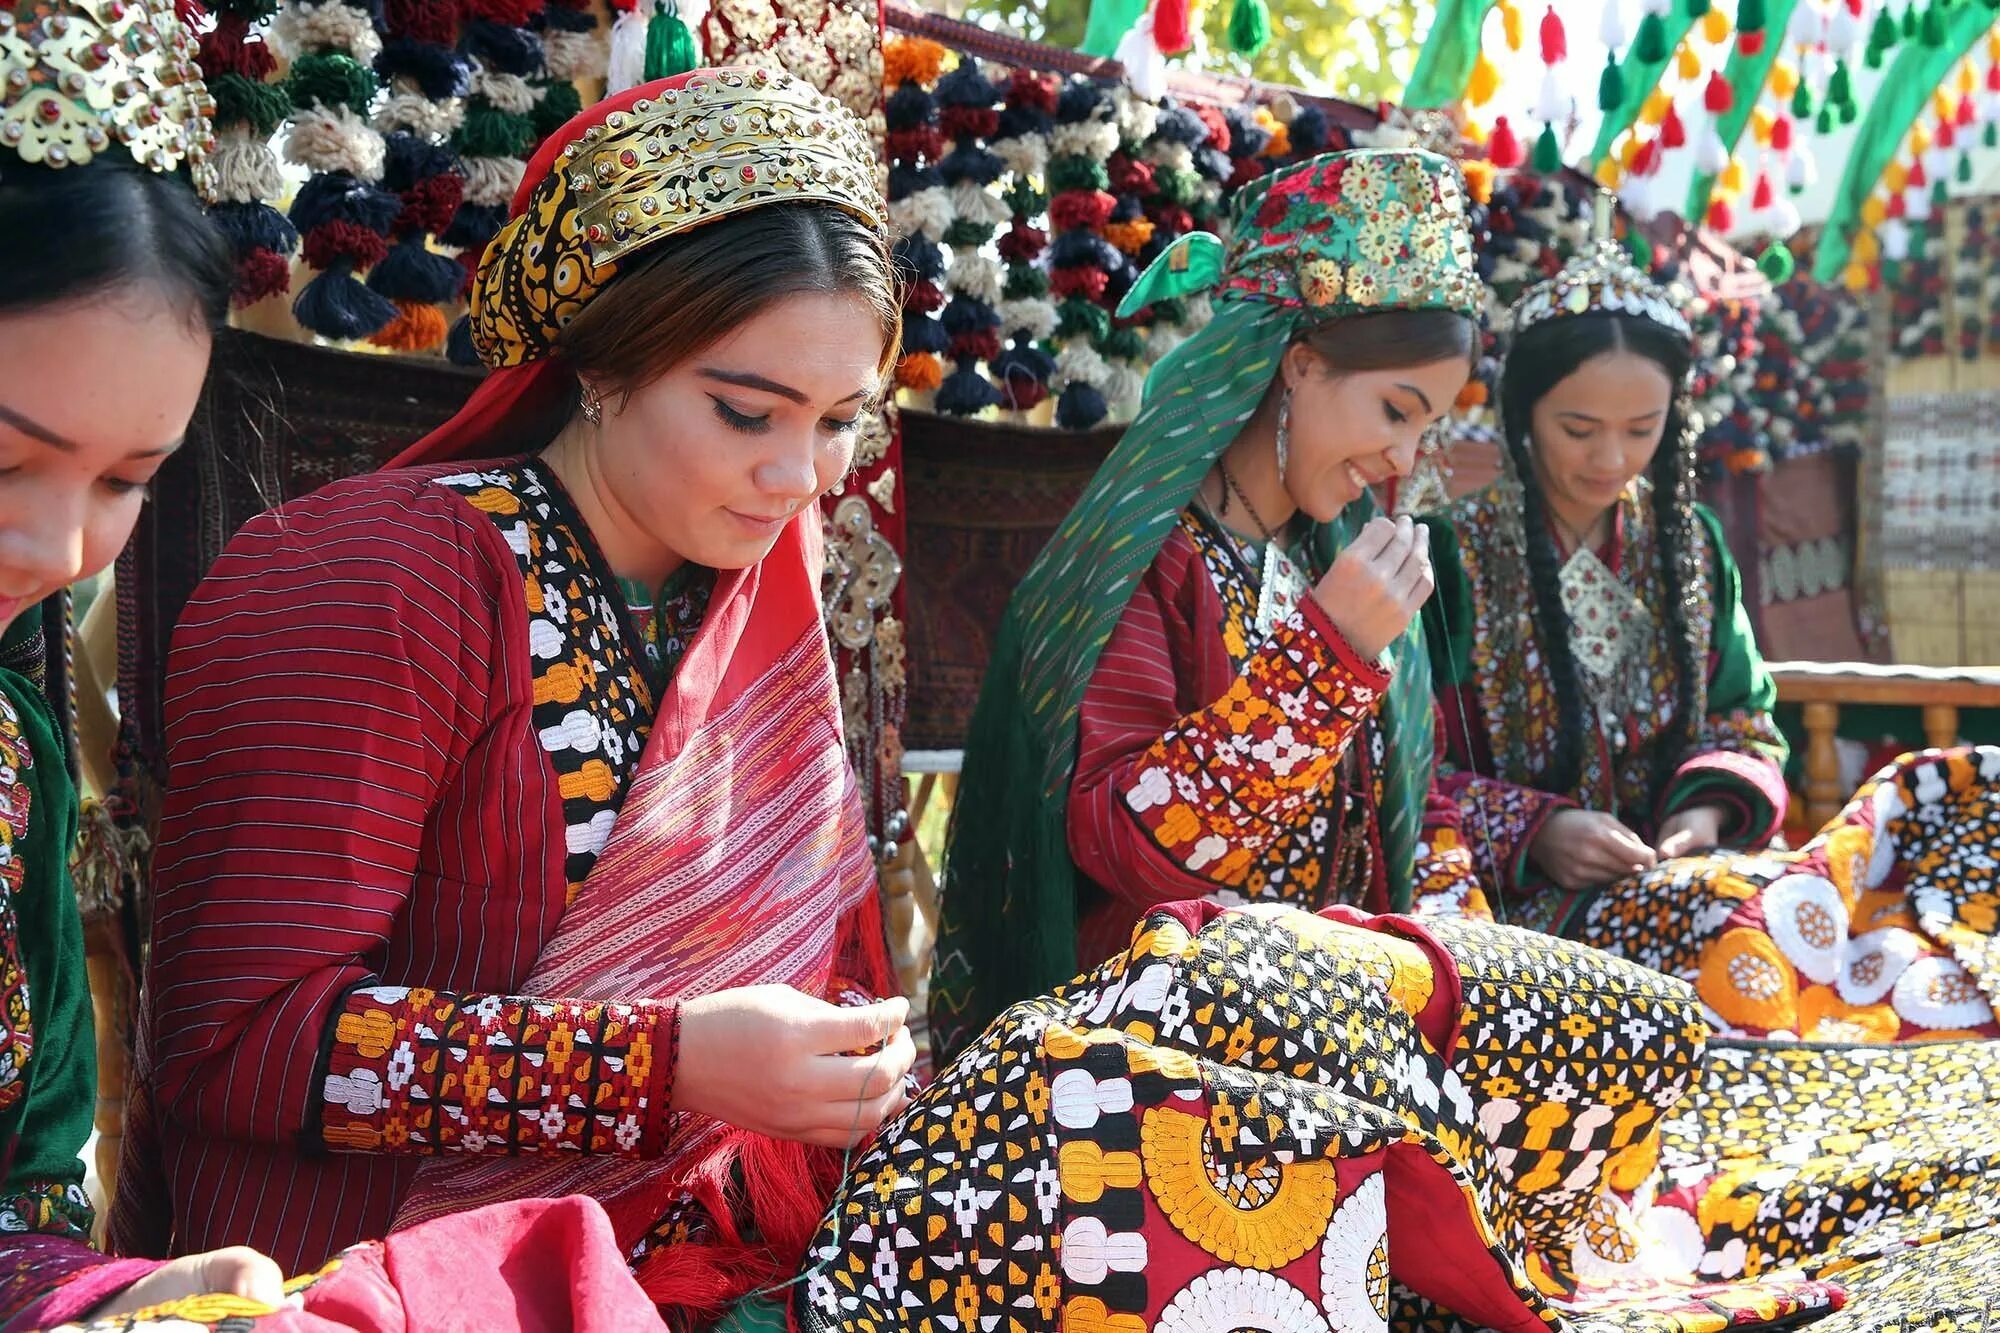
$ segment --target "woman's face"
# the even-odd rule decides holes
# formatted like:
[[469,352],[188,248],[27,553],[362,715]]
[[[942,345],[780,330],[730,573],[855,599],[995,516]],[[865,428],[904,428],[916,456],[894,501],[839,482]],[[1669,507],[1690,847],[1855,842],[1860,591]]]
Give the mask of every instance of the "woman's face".
[[25,608],[111,563],[130,535],[153,476],[182,441],[196,405],[210,360],[211,338],[162,295],[144,290],[34,312],[0,316],[0,364],[8,369],[0,384],[0,626],[10,622]]
[[877,396],[884,339],[879,318],[861,297],[845,294],[804,294],[785,298],[625,399],[608,392],[593,453],[606,500],[626,512],[617,517],[682,560],[721,570],[747,568],[767,555],[790,519],[840,480],[850,468],[862,415]]
[[1624,349],[1608,351],[1587,361],[1547,392],[1532,409],[1531,424],[1534,464],[1545,493],[1563,509],[1575,513],[1599,513],[1615,504],[1626,487],[1649,468],[1661,443],[1675,387],[1664,368],[1654,361]]
[[1372,485],[1409,474],[1425,431],[1449,410],[1470,376],[1467,358],[1454,357],[1404,369],[1336,373],[1307,344],[1294,344],[1286,353],[1283,371],[1291,391],[1286,488],[1299,508],[1315,521],[1328,522]]

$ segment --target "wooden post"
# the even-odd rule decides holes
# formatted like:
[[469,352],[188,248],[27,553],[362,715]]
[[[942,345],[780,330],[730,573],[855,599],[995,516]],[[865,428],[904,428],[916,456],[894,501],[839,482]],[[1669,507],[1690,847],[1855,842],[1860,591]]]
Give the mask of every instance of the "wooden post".
[[1958,707],[1950,704],[1929,704],[1923,708],[1923,725],[1927,743],[1934,748],[1945,749],[1957,746],[1960,736]]
[[1807,824],[1812,829],[1821,828],[1839,813],[1846,794],[1842,788],[1838,750],[1835,744],[1839,719],[1839,705],[1827,702],[1808,702],[1801,708],[1808,739],[1805,760]]

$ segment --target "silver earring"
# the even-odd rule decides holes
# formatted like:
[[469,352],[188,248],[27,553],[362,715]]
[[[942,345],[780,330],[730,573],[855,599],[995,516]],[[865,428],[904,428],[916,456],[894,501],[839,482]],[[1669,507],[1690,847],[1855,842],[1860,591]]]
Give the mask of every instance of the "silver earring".
[[1288,465],[1289,439],[1289,422],[1291,399],[1291,391],[1288,387],[1282,396],[1276,428],[1276,460],[1278,477],[1282,485],[1285,479]]
[[602,400],[596,391],[588,386],[583,386],[579,407],[579,411],[586,421],[595,426],[601,425],[603,410]]

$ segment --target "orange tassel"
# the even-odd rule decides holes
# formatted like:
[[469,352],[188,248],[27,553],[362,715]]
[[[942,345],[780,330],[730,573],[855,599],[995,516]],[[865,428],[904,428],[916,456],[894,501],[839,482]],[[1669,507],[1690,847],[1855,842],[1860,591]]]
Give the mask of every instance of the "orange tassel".
[[906,82],[928,85],[935,83],[941,75],[947,48],[936,42],[916,37],[900,37],[886,44],[883,49],[884,86],[892,88]]
[[415,352],[430,350],[442,345],[449,333],[449,325],[443,312],[431,304],[414,302],[396,302],[398,317],[368,339],[370,344],[394,351]]
[[929,353],[913,353],[902,357],[898,362],[896,372],[896,382],[898,387],[920,392],[934,391],[941,385],[943,378],[942,364],[936,355]]

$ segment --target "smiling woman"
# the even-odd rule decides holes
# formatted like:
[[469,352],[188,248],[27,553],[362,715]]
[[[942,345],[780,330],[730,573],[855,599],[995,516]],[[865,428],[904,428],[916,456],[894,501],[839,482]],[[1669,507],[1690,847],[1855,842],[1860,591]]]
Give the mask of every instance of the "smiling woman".
[[[794,1271],[847,1147],[900,1107],[913,1051],[890,971],[818,607],[820,532],[815,500],[849,470],[861,414],[875,406],[898,325],[872,147],[858,120],[785,75],[711,70],[641,87],[591,109],[544,144],[475,280],[471,329],[492,374],[463,412],[387,472],[335,485],[248,524],[189,603],[170,658],[166,735],[173,779],[161,827],[143,1108],[131,1128],[116,1233],[141,1253],[252,1241],[296,1269],[363,1238],[495,1200],[583,1193],[601,1199],[641,1283],[665,1313],[708,1314]],[[417,1054],[437,1031],[455,1034],[444,1057]]]

